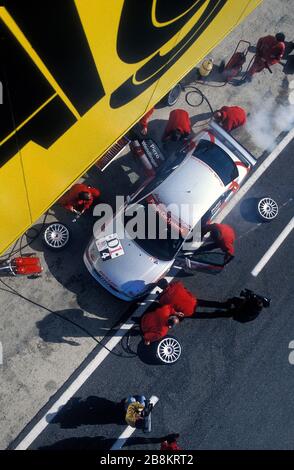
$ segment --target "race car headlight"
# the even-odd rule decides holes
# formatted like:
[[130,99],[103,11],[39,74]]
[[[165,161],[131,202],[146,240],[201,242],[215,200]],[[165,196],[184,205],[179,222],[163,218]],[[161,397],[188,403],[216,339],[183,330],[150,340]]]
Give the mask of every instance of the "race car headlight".
[[98,250],[95,243],[92,243],[89,248],[88,252],[89,254],[89,258],[90,258],[92,262],[96,262],[99,254]]

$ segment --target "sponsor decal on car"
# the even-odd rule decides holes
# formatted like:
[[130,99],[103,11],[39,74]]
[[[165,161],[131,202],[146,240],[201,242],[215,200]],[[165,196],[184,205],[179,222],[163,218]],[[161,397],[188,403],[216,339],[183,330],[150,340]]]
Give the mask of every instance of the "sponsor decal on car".
[[96,245],[99,252],[102,260],[105,261],[107,260],[116,258],[120,256],[124,255],[124,251],[122,247],[121,243],[116,233],[109,235],[99,239],[96,241]]
[[166,206],[162,203],[160,201],[157,195],[150,195],[146,198],[149,205],[150,204],[153,205],[156,211],[162,219],[166,222],[168,226],[172,227],[179,232],[184,239],[189,233],[191,228],[191,227],[184,223],[182,219],[174,217],[171,212],[167,210]]

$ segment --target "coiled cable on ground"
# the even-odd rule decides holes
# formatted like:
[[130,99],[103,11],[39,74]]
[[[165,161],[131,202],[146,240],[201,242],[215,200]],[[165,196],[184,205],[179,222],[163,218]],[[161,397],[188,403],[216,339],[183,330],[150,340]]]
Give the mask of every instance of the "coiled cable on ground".
[[[190,89],[190,91],[187,91],[185,96],[185,100],[189,106],[193,107],[197,107],[201,106],[205,101],[209,108],[209,110],[213,115],[214,111],[209,100],[206,96],[200,89],[193,85],[188,85],[184,87],[184,91]],[[191,102],[191,98],[192,96],[196,96],[198,95],[199,97],[199,102]]]

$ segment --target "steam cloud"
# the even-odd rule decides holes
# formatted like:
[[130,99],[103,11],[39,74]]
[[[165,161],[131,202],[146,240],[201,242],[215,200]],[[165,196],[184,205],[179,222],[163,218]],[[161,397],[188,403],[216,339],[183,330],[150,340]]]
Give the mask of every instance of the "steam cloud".
[[292,97],[293,90],[291,91],[292,86],[289,86],[291,92],[284,103],[279,103],[273,98],[265,98],[261,102],[260,97],[256,100],[250,115],[247,121],[246,128],[250,135],[252,140],[259,148],[271,151],[276,145],[276,137],[282,132],[291,130],[294,126],[294,101]]

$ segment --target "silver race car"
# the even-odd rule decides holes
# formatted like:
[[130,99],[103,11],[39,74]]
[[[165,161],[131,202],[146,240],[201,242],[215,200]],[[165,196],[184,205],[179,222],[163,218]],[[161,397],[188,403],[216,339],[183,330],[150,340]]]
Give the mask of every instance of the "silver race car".
[[[256,162],[255,158],[230,135],[213,121],[207,129],[195,136],[171,161],[168,157],[165,163],[159,167],[155,177],[148,181],[134,194],[128,198],[127,202],[115,215],[113,219],[107,222],[95,232],[84,254],[85,265],[93,277],[112,294],[126,301],[132,301],[145,295],[170,269],[175,261],[183,252],[183,248],[187,249],[187,241],[192,240],[188,245],[188,250],[195,250],[199,245],[199,239],[194,240],[193,233],[198,225],[211,221],[238,189]],[[134,237],[134,212],[141,222],[139,227],[135,227],[140,234]],[[150,226],[150,220],[158,220],[155,225]],[[178,236],[171,236],[172,231],[177,232]]]

